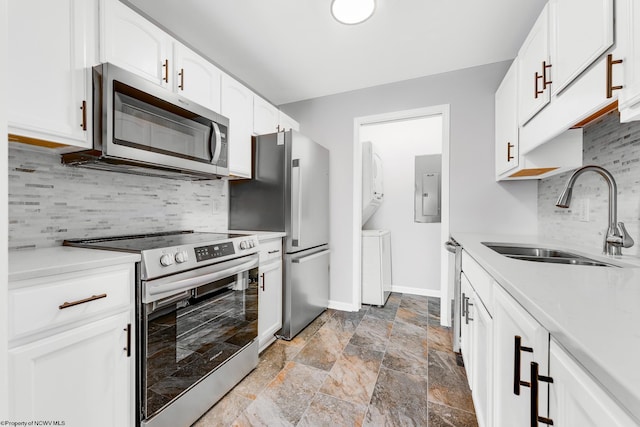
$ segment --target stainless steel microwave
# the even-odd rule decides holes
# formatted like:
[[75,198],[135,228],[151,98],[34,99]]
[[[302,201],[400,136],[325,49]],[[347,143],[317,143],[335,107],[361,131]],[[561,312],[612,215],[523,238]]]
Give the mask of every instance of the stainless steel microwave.
[[228,175],[228,148],[227,143],[229,119],[112,64],[104,63],[93,68],[93,122],[94,136],[92,149],[62,155],[62,162],[69,165],[147,175],[196,180],[216,179]]

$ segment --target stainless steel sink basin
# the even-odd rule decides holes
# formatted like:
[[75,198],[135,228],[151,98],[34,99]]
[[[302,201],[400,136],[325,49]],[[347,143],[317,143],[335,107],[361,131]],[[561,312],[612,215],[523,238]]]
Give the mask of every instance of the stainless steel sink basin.
[[498,243],[481,242],[487,247],[507,257],[527,261],[550,263],[594,266],[617,267],[615,265],[599,261],[566,251],[544,248],[511,245]]

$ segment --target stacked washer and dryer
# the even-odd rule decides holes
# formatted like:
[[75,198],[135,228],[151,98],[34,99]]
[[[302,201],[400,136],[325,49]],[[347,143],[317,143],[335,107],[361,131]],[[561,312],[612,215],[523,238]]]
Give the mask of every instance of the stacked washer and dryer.
[[[391,253],[390,232],[386,230],[366,230],[362,229],[362,303],[380,306],[384,305],[391,291],[392,282],[391,271]],[[362,143],[363,168],[362,201],[362,226],[366,224],[382,203],[384,199],[383,184],[382,161],[372,142],[367,141]]]

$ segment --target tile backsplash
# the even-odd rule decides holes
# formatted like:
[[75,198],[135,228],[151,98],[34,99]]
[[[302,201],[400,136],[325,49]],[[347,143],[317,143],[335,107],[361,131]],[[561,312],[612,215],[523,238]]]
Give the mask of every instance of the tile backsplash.
[[174,230],[218,231],[227,229],[228,221],[227,182],[223,180],[195,182],[117,173],[63,166],[57,154],[26,149],[18,144],[11,143],[9,150],[9,172],[8,176],[9,196],[9,250],[58,246],[67,238],[97,237]]
[[[620,123],[618,111],[614,111],[586,126],[584,132],[583,165],[595,164],[603,167],[613,174],[618,187],[618,221],[624,222],[629,233],[635,242],[634,246],[623,250],[623,254],[640,257],[640,122]],[[571,173],[566,173],[541,180],[538,187],[538,211],[539,231],[542,236],[586,247],[601,249],[607,227],[608,211],[608,187],[603,178],[596,174],[588,172],[579,177],[574,185],[571,207],[567,209],[556,208],[555,203]],[[588,205],[588,219],[584,214]]]

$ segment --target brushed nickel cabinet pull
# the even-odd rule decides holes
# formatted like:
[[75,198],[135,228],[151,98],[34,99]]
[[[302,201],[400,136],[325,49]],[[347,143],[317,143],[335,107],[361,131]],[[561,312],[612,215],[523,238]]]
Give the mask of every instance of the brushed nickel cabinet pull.
[[555,425],[552,419],[544,417],[538,415],[539,405],[538,393],[539,385],[539,381],[550,383],[554,383],[553,378],[544,376],[538,374],[539,367],[537,362],[531,362],[531,395],[530,400],[531,404],[530,409],[530,427],[538,427],[538,422],[548,425]]
[[613,55],[608,53],[607,58],[607,71],[606,76],[607,80],[606,84],[607,98],[608,99],[613,97],[613,91],[622,89],[623,85],[613,86],[613,65],[623,63],[622,59],[617,60],[613,60]]
[[82,112],[82,124],[80,125],[83,131],[87,131],[87,104],[86,100],[83,100],[80,108]]
[[514,145],[508,142],[507,147],[507,162],[509,162],[515,158],[511,155],[511,149],[515,147]]
[[543,73],[542,77],[543,83],[543,92],[547,87],[547,86],[551,84],[552,82],[551,80],[547,80],[547,69],[552,67],[552,65],[551,64],[547,64],[546,61],[542,61]]
[[474,306],[474,304],[469,302],[470,298],[468,296],[466,299],[466,324],[469,324],[470,321],[474,321],[474,318],[470,317],[469,305],[470,306]]
[[181,68],[180,72],[178,74],[180,77],[180,83],[178,86],[180,89],[184,91],[184,68]]
[[163,80],[168,83],[169,69],[169,60],[167,59],[165,59],[165,61],[163,65],[164,71],[164,76]]
[[126,347],[123,349],[126,351],[127,355],[127,357],[131,357],[131,324],[129,323],[125,329],[123,330],[127,332],[127,338]]
[[265,273],[262,273],[261,275],[262,279],[262,283],[260,287],[261,287],[262,291],[265,291]]
[[268,251],[268,254],[272,254],[280,252],[279,248],[278,250],[276,250]]
[[107,294],[106,293],[98,295],[94,295],[90,297],[84,299],[71,302],[65,302],[61,305],[59,307],[60,310],[64,309],[89,302],[99,299],[106,298]]
[[522,381],[520,377],[521,359],[521,352],[523,351],[533,353],[533,349],[530,347],[526,347],[521,345],[521,336],[514,336],[514,395],[520,395],[520,386],[530,387],[531,386],[529,382]]
[[462,293],[461,307],[462,315],[464,318],[466,315],[466,308],[467,310],[466,302],[467,298],[465,294],[466,293]]

